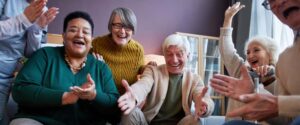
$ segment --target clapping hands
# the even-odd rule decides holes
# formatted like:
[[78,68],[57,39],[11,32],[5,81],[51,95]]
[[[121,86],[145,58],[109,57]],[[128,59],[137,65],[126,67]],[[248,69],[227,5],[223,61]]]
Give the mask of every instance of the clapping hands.
[[74,86],[70,87],[71,91],[69,92],[64,92],[62,99],[62,105],[75,104],[78,100],[79,99],[86,100],[90,100],[90,101],[95,99],[96,95],[97,95],[95,87],[95,84],[93,80],[90,75],[89,73],[87,76],[87,82],[86,82],[79,87],[80,86]]
[[76,95],[77,95],[79,99],[86,100],[90,100],[90,101],[95,99],[96,95],[95,83],[94,82],[89,73],[87,76],[87,82],[83,84],[79,87],[80,86],[74,86],[70,87],[71,91]]
[[29,6],[25,8],[24,13],[24,14],[31,23],[32,21],[32,23],[43,14],[43,9],[46,5],[47,0],[38,0],[33,2],[29,5]]
[[49,9],[40,16],[37,20],[37,24],[42,28],[44,28],[49,24],[55,19],[59,9],[55,7],[53,7]]

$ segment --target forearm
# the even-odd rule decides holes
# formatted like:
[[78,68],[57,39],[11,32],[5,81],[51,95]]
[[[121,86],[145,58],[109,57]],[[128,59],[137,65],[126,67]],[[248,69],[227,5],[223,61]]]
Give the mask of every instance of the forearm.
[[232,33],[233,29],[232,28],[228,28],[222,27],[220,30],[220,43],[221,43],[219,47],[220,53],[222,57],[222,59],[227,70],[230,76],[237,77],[241,76],[240,75],[240,67],[244,61],[238,54],[234,46],[232,38]]
[[149,92],[151,91],[153,83],[149,81],[152,81],[152,79],[149,79],[143,76],[142,77],[142,78],[132,85],[131,86],[131,87],[134,92],[137,104],[138,105],[142,104],[143,102],[146,98]]
[[228,27],[232,27],[232,17],[229,17],[225,16],[223,24],[223,27],[230,28]]
[[18,104],[27,106],[32,107],[50,107],[61,106],[62,102],[62,96],[64,92],[59,90],[55,90],[44,87],[43,87],[36,85],[28,85],[28,83],[24,84],[20,83],[16,83],[13,87],[12,93],[13,97]]
[[44,29],[43,29],[37,25],[35,23],[34,25],[30,27],[27,31],[27,35],[26,42],[25,52],[24,52],[26,57],[30,57],[33,52],[34,52],[41,47],[42,41],[46,41],[46,39]]
[[32,26],[32,23],[28,20],[24,14],[20,14],[22,15],[19,15],[15,17],[2,21],[0,21],[0,40],[2,39],[6,39],[16,35],[20,34],[24,32],[31,26]]

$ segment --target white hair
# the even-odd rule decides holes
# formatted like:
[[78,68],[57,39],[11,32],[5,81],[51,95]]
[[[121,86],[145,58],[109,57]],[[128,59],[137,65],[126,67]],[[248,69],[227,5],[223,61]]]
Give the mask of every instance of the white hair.
[[172,34],[168,36],[164,41],[163,46],[162,44],[163,53],[165,54],[166,51],[168,47],[170,47],[172,45],[176,46],[180,49],[188,54],[190,53],[190,46],[189,42],[186,37],[183,36],[178,34]]
[[278,59],[279,49],[276,41],[273,39],[269,37],[261,36],[257,36],[253,37],[246,42],[244,50],[245,50],[245,56],[247,52],[248,51],[246,51],[249,45],[253,43],[257,43],[263,47],[267,52],[270,56],[270,65],[274,65],[275,67],[275,63],[276,65]]

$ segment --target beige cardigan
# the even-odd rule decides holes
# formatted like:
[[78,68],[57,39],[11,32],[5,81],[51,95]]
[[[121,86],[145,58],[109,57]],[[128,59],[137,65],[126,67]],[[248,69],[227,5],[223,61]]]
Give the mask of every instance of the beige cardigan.
[[[149,122],[156,116],[160,109],[165,99],[167,92],[169,80],[169,77],[166,65],[162,65],[157,67],[153,66],[147,66],[143,74],[142,75],[141,79],[132,85],[132,89],[136,95],[136,98],[139,105],[143,100],[147,100],[142,110],[144,114],[147,121],[148,122]],[[196,95],[200,94],[204,86],[203,82],[202,81],[199,76],[190,72],[184,72],[183,74],[182,89],[182,101],[183,109],[185,113],[185,115],[189,115],[192,114],[191,111],[191,106],[193,99],[193,97],[197,97]],[[211,115],[214,109],[214,103],[211,98],[207,95],[203,98],[208,105],[207,110],[205,116]]]
[[279,109],[279,115],[284,116],[288,116],[291,118],[298,116],[300,116],[300,39],[297,40],[292,46],[288,48],[279,56],[279,60],[276,67],[276,71],[277,83],[279,87],[278,105]]

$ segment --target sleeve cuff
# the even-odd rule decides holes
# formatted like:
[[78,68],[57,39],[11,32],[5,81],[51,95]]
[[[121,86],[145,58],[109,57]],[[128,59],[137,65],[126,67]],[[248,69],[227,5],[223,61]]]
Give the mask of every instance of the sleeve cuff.
[[23,19],[23,23],[26,28],[27,28],[33,25],[33,23],[31,23],[25,15],[24,13],[23,13],[19,16],[22,21]]
[[232,36],[232,34],[233,28],[231,27],[221,27],[220,30],[220,35],[223,36]]

